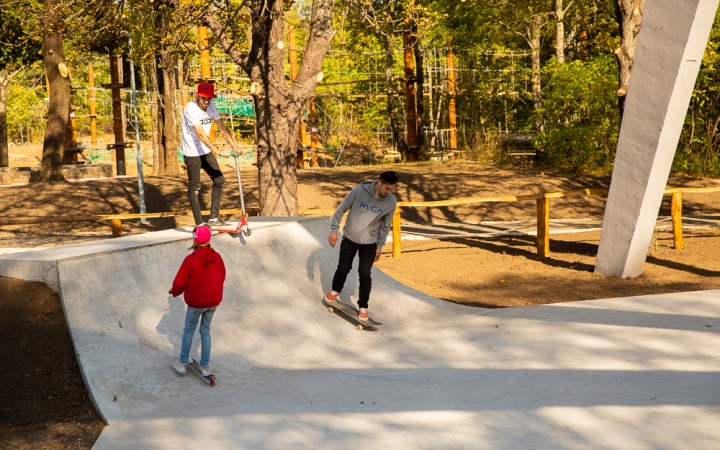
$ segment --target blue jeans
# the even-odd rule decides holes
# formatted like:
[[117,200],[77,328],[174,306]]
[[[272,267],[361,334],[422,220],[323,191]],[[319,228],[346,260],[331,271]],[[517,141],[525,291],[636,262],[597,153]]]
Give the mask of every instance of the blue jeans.
[[206,367],[209,365],[211,346],[210,326],[217,307],[207,308],[196,308],[188,307],[186,315],[185,324],[180,356],[180,361],[187,363],[189,360],[190,349],[195,331],[201,317],[201,323],[199,332],[201,339],[201,350],[200,365]]

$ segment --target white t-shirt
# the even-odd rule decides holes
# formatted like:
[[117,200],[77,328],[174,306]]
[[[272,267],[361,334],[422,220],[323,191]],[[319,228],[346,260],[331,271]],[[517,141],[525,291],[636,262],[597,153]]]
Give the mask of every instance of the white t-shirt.
[[200,156],[212,152],[206,145],[201,142],[197,133],[194,128],[194,125],[202,125],[202,128],[206,135],[209,136],[213,120],[220,120],[220,115],[214,103],[210,104],[205,112],[198,106],[196,101],[192,101],[187,104],[184,110],[182,125],[182,151],[184,156]]

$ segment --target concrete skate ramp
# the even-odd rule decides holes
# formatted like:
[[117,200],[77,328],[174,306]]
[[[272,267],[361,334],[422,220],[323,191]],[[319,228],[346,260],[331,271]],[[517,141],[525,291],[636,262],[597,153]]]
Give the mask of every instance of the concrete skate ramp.
[[[177,234],[125,249],[69,257],[56,261],[59,288],[82,371],[95,403],[108,424],[96,444],[98,449],[173,448],[229,449],[234,448],[714,448],[720,438],[720,311],[717,291],[580,302],[570,304],[489,310],[455,305],[413,291],[374,269],[371,313],[385,324],[376,330],[357,331],[352,323],[325,311],[320,298],[329,287],[337,260],[337,249],[330,249],[326,241],[330,223],[325,218],[253,223],[253,235],[246,239],[223,234],[212,239],[228,268],[225,296],[212,324],[212,366],[218,384],[211,388],[192,372],[179,376],[169,363],[179,353],[185,308],[182,300],[166,294],[191,241]],[[342,298],[356,301],[357,276],[350,276]],[[197,335],[190,355],[197,356],[199,339]],[[10,254],[0,267],[9,267]]]

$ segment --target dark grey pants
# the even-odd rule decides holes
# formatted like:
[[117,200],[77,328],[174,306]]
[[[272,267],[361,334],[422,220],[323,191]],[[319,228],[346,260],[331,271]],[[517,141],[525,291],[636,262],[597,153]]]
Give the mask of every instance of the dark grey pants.
[[194,157],[184,156],[188,177],[188,196],[196,226],[204,222],[201,211],[198,195],[201,188],[201,168],[213,181],[210,219],[218,218],[225,179],[220,169],[216,159],[211,152],[210,154]]
[[372,285],[371,272],[374,262],[377,246],[376,244],[357,244],[343,236],[340,247],[339,262],[332,283],[332,289],[336,292],[341,292],[344,286],[347,277],[352,268],[352,264],[356,254],[359,254],[359,264],[358,268],[359,278],[359,289],[358,308],[368,308],[368,303]]

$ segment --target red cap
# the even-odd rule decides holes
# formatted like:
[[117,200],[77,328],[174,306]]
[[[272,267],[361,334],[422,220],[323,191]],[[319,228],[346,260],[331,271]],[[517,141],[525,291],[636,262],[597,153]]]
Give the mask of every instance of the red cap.
[[214,85],[210,83],[202,83],[198,85],[198,89],[196,95],[197,96],[199,96],[209,98],[217,98],[217,97],[214,92]]
[[210,227],[205,225],[201,225],[196,227],[193,231],[193,240],[195,244],[200,245],[204,245],[208,243],[211,239],[212,233]]

